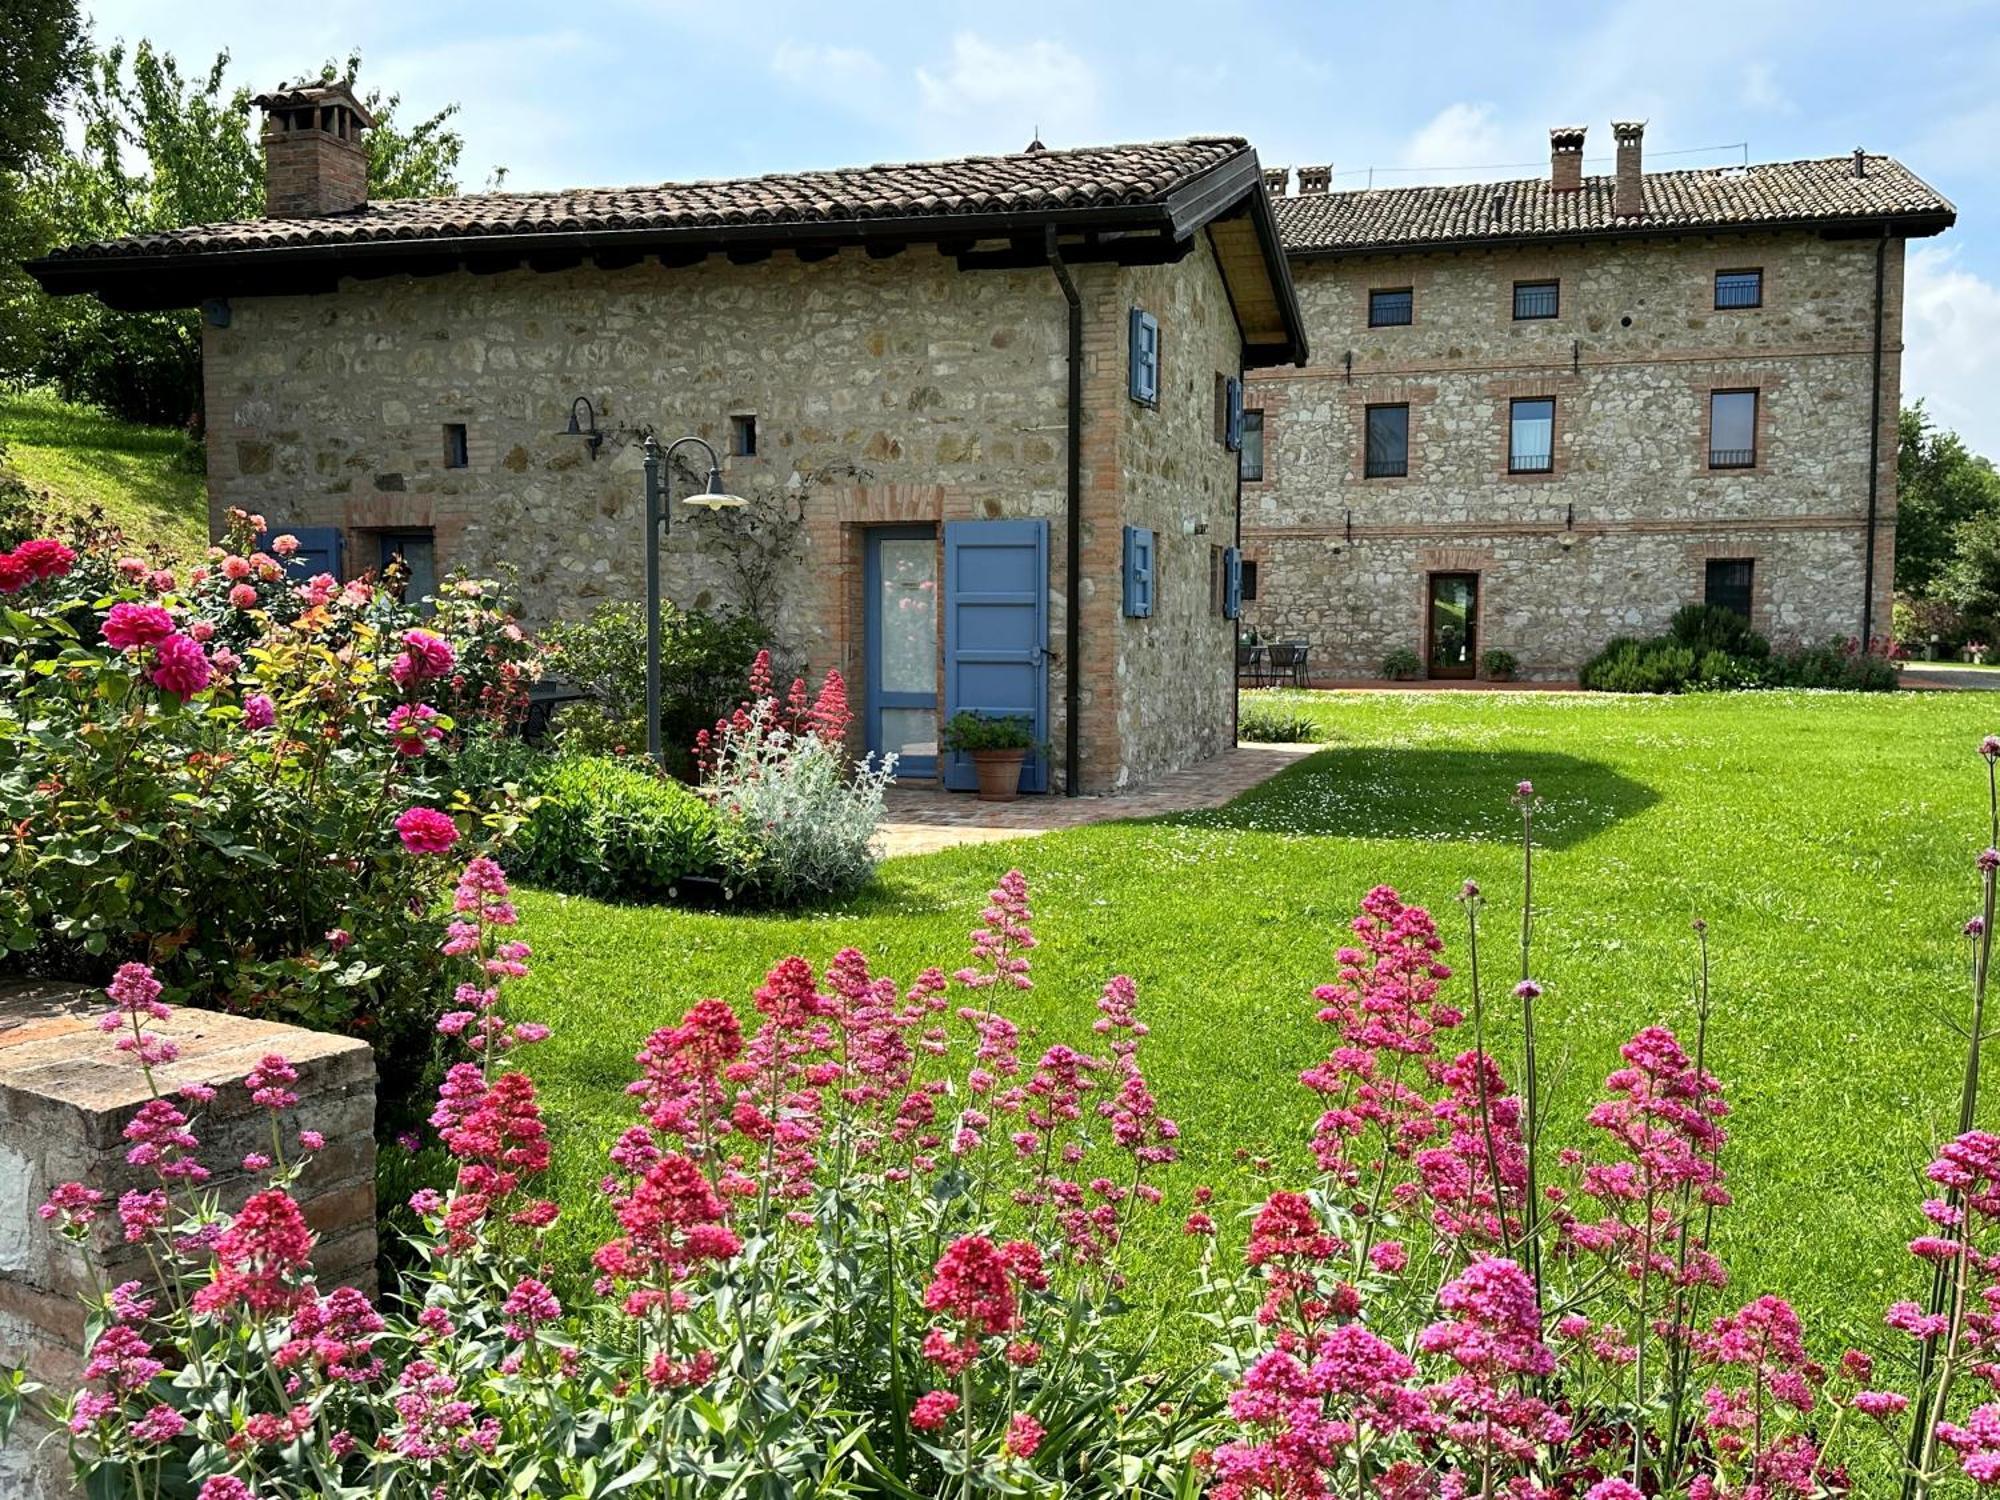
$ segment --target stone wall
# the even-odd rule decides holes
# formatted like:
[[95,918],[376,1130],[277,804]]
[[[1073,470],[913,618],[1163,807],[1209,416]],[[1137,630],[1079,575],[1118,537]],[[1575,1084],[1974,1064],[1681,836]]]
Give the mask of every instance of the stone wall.
[[[1051,524],[1050,644],[1063,641],[1067,307],[1049,270],[966,272],[922,245],[883,261],[852,251],[808,264],[787,253],[744,267],[716,257],[693,268],[635,267],[348,281],[332,296],[236,299],[228,327],[203,329],[212,525],[230,505],[261,512],[279,524],[345,527],[351,572],[373,567],[383,531],[432,528],[440,567],[516,568],[530,620],[582,615],[600,601],[643,595],[641,429],[701,435],[726,453],[732,415],[756,416],[757,456],[724,458],[726,487],[802,519],[793,553],[781,559],[773,622],[785,655],[801,668],[842,670],[858,705],[865,690],[861,537],[870,524],[1039,516]],[[1094,497],[1085,544],[1087,587],[1112,603],[1085,628],[1085,790],[1152,776],[1226,743],[1227,685],[1203,702],[1193,734],[1150,723],[1188,715],[1189,703],[1136,692],[1125,715],[1106,677],[1123,665],[1117,628],[1117,544],[1124,503],[1124,319],[1135,273],[1089,264],[1074,270],[1089,309],[1091,380],[1118,393],[1086,407],[1085,473]],[[1201,348],[1201,381],[1236,328],[1206,244],[1182,265],[1145,272],[1145,287],[1173,311],[1172,347]],[[664,566],[668,597],[698,608],[741,602],[714,518],[677,506]],[[590,397],[607,440],[594,460],[582,440],[561,436],[575,395]],[[1189,478],[1175,461],[1155,454],[1134,461],[1163,494]],[[1063,744],[1062,662],[1050,670],[1051,741]],[[444,424],[465,424],[468,465],[448,469]],[[1178,678],[1170,653],[1133,668],[1150,685]],[[1174,528],[1176,577],[1194,552]],[[1173,652],[1195,644],[1185,624],[1170,626]],[[1101,412],[1119,432],[1092,437]],[[698,465],[680,475],[679,492],[699,481]],[[1214,501],[1205,467],[1199,503]],[[1113,444],[1095,466],[1093,442]]]
[[[101,995],[48,984],[0,984],[0,1366],[23,1368],[58,1395],[74,1388],[83,1366],[85,1309],[80,1299],[95,1283],[82,1251],[39,1220],[35,1210],[59,1182],[80,1181],[116,1199],[124,1190],[152,1185],[124,1161],[123,1128],[151,1094],[142,1072],[94,1025],[107,1003]],[[323,1285],[354,1284],[373,1291],[376,1253],[373,1058],[366,1042],[271,1023],[183,1008],[157,1029],[180,1044],[179,1060],[155,1070],[164,1092],[187,1082],[207,1082],[220,1092],[195,1115],[203,1161],[217,1173],[208,1186],[228,1203],[240,1202],[252,1179],[233,1167],[247,1152],[270,1150],[270,1116],[251,1103],[241,1081],[263,1055],[280,1052],[298,1067],[300,1106],[286,1118],[287,1129],[316,1129],[327,1138],[296,1189],[317,1241],[313,1263]],[[64,1443],[31,1414],[19,1424],[0,1456],[0,1495],[43,1500],[72,1495]],[[151,1278],[141,1247],[126,1245],[110,1212],[95,1226],[91,1255],[105,1284]]]
[[[1423,597],[1429,571],[1480,572],[1483,646],[1511,650],[1528,678],[1569,679],[1611,633],[1655,633],[1678,606],[1700,598],[1706,557],[1755,559],[1754,625],[1777,640],[1816,640],[1860,630],[1866,532],[1874,243],[1767,234],[1307,262],[1293,266],[1315,353],[1312,369],[1253,373],[1251,404],[1265,409],[1266,479],[1244,486],[1246,555],[1260,563],[1259,596],[1245,614],[1263,633],[1309,637],[1316,676],[1373,677],[1390,649],[1424,650]],[[1893,573],[1895,426],[1899,392],[1902,244],[1892,240],[1887,259],[1874,623],[1885,633]],[[1708,392],[1759,389],[1759,452],[1754,469],[1709,471],[1706,460]],[[1509,404],[1514,397],[1555,398],[1555,467],[1545,475],[1507,472]],[[1398,401],[1410,405],[1410,464],[1407,478],[1362,478],[1364,408]],[[1714,272],[1756,266],[1764,271],[1763,307],[1719,312],[1712,306]],[[1510,312],[1515,281],[1560,281],[1559,317],[1516,322]],[[1369,288],[1412,287],[1415,319],[1409,327],[1368,328]]]

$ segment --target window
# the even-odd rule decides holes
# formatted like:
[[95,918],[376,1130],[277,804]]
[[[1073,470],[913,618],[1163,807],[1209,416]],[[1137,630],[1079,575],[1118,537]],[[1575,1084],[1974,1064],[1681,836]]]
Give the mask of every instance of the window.
[[1523,398],[1512,400],[1510,411],[1508,466],[1510,473],[1546,473],[1553,471],[1553,429],[1555,402],[1553,398]]
[[1255,602],[1258,592],[1259,565],[1256,561],[1246,559],[1240,562],[1241,582],[1241,602]]
[[444,464],[446,468],[461,469],[468,467],[468,443],[467,426],[463,423],[448,423],[443,426]]
[[1124,558],[1123,612],[1127,617],[1146,618],[1153,614],[1155,581],[1154,574],[1155,534],[1151,529],[1127,526],[1123,530]]
[[1131,309],[1129,321],[1129,392],[1131,399],[1148,406],[1157,407],[1160,387],[1160,332],[1157,318],[1137,307]]
[[1752,587],[1754,574],[1754,559],[1711,559],[1706,562],[1704,600],[1708,605],[1730,610],[1748,622],[1751,618]]
[[738,414],[730,417],[730,451],[733,456],[744,457],[755,457],[757,453],[757,418],[751,414]]
[[1413,321],[1413,288],[1370,290],[1369,297],[1369,327],[1409,326]]
[[1404,477],[1408,471],[1409,409],[1405,404],[1367,406],[1365,416],[1366,441],[1365,445],[1364,478]]
[[1753,390],[1711,392],[1709,463],[1711,469],[1749,468],[1755,466],[1758,391]]
[[401,586],[397,596],[429,615],[434,608],[432,600],[437,588],[437,577],[434,533],[429,529],[384,532],[379,534],[379,567],[385,573],[395,564],[399,569]]
[[1261,482],[1264,478],[1264,412],[1260,409],[1245,409],[1242,415],[1240,458],[1240,476],[1246,482]]
[[1761,287],[1761,268],[1730,271],[1717,271],[1715,278],[1714,305],[1716,309],[1756,308],[1762,306]]
[[1513,319],[1518,320],[1532,320],[1551,319],[1557,317],[1559,308],[1559,283],[1555,281],[1515,282],[1513,292]]

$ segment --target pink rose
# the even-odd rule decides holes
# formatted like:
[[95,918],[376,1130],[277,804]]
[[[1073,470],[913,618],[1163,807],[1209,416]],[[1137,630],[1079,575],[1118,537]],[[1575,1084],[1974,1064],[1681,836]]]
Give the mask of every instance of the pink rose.
[[237,555],[232,554],[224,557],[219,570],[225,578],[232,581],[239,581],[245,579],[250,575],[252,568],[249,561]]
[[404,650],[391,666],[391,677],[400,685],[407,686],[422,683],[442,677],[451,672],[456,664],[456,656],[451,646],[439,637],[423,630],[411,629],[403,635]]
[[198,643],[183,634],[172,633],[160,640],[154,650],[154,664],[149,675],[155,685],[182,698],[190,697],[207,686],[213,674],[211,664]]
[[237,583],[229,592],[228,599],[232,606],[239,609],[249,609],[257,603],[258,595],[254,586],[248,583]]
[[415,854],[442,853],[449,850],[457,841],[458,830],[453,820],[443,812],[423,807],[410,807],[396,819],[395,828],[406,850]]
[[271,727],[275,722],[275,704],[269,696],[262,694],[252,694],[245,697],[242,705],[244,728],[248,731],[258,731]]
[[290,557],[299,550],[300,544],[296,536],[288,533],[276,537],[271,544],[270,552],[280,557]]
[[39,581],[61,577],[69,572],[76,560],[76,553],[63,543],[51,538],[37,538],[22,543],[14,549],[13,557],[17,563],[24,567],[32,578]]
[[112,606],[101,628],[103,637],[113,648],[121,651],[154,644],[173,634],[175,627],[172,618],[166,610],[158,606],[120,602]]
[[13,552],[0,552],[0,595],[16,593],[25,588],[31,580],[29,569]]

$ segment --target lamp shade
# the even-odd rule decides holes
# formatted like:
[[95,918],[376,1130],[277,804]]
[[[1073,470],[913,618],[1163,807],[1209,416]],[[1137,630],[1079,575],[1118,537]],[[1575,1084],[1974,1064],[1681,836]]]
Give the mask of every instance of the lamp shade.
[[690,507],[715,511],[740,508],[747,503],[743,497],[723,491],[720,470],[712,468],[709,472],[706,488],[703,492],[685,497],[682,503]]

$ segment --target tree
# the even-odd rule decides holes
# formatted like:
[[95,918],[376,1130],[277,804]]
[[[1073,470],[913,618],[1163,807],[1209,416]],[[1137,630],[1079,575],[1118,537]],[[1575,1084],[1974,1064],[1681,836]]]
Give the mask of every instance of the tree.
[[89,55],[75,0],[0,0],[0,35],[7,39],[0,51],[0,371],[19,366],[31,342],[30,332],[11,311],[18,300],[9,294],[9,282],[22,277],[15,264],[32,252],[35,232],[23,213],[21,173],[28,164],[60,146],[59,106],[84,73]]
[[[1982,551],[1988,528],[1967,530],[1968,523],[2000,511],[2000,475],[1990,460],[1972,453],[1955,432],[1933,426],[1920,401],[1900,412],[1898,464],[1898,514],[1896,538],[1896,588],[1911,595],[1928,595],[1944,582],[1964,537]],[[1962,575],[1950,588],[1963,588],[1966,579]]]
[[[263,207],[263,166],[249,90],[228,84],[226,51],[198,79],[184,77],[174,57],[142,41],[128,54],[122,42],[93,54],[77,102],[82,141],[75,149],[43,153],[27,173],[23,204],[34,226],[32,254],[60,244],[259,216]],[[191,311],[120,313],[85,297],[53,299],[20,278],[0,295],[32,331],[33,345],[0,369],[53,384],[67,397],[95,402],[128,419],[179,425],[199,420],[199,327]],[[401,99],[374,92],[365,101],[379,122],[370,139],[370,197],[450,196],[464,141],[449,125],[454,104],[405,129],[395,119]],[[314,77],[358,80],[358,52],[341,69],[329,62]]]

